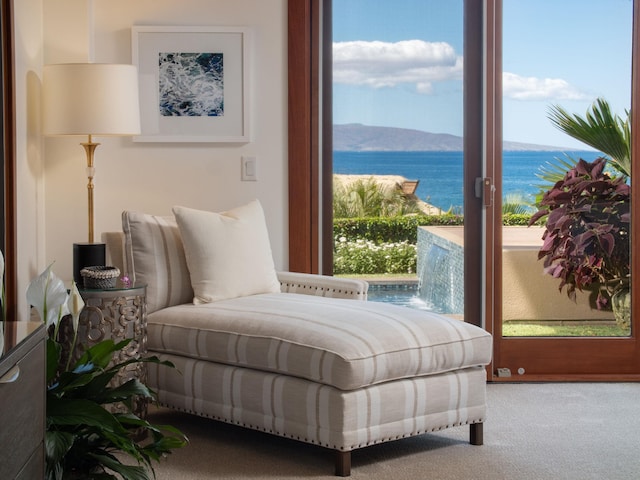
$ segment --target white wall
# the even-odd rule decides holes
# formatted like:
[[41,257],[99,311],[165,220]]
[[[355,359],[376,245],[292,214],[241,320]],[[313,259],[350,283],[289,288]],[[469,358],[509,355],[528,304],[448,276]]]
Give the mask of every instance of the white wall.
[[[137,143],[128,138],[94,138],[102,144],[96,151],[95,206],[97,239],[102,231],[121,230],[120,213],[126,209],[170,216],[174,204],[219,211],[243,204],[254,198],[260,199],[266,212],[276,267],[286,269],[288,261],[287,228],[287,200],[286,27],[286,0],[45,0],[26,0],[30,3],[43,3],[44,20],[43,64],[89,61],[90,33],[94,30],[94,62],[131,63],[131,25],[186,26],[247,26],[253,29],[250,121],[253,141],[246,144]],[[54,272],[69,282],[72,277],[72,243],[87,241],[85,152],[78,143],[87,139],[76,137],[43,139],[44,169],[34,160],[35,167],[22,175],[29,186],[19,204],[21,214],[34,208],[37,215],[28,222],[34,227],[34,239],[29,239],[29,265],[41,269],[55,260]],[[258,157],[259,180],[255,182],[240,182],[240,164],[242,154]],[[38,203],[38,185],[42,185],[43,200]],[[15,3],[26,12],[25,0],[20,0]]]
[[42,55],[43,33],[43,0],[14,0],[15,79],[16,143],[16,166],[17,238],[18,300],[19,320],[27,320],[28,310],[25,294],[28,283],[38,272],[44,262],[45,241],[43,228],[44,224],[44,169],[42,153],[42,143],[39,131],[40,72],[43,59]]

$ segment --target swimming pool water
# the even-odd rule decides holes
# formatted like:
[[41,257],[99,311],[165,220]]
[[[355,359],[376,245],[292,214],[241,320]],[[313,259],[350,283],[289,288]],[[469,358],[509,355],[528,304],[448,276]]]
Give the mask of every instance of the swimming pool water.
[[432,306],[428,304],[418,296],[417,284],[396,284],[384,285],[373,284],[369,286],[368,295],[368,300],[394,304],[411,308],[422,310],[433,310]]

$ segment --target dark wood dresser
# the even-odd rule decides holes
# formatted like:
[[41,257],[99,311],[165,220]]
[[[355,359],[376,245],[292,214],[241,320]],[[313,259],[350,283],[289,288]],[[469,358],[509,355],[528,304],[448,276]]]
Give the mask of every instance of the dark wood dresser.
[[44,478],[45,465],[44,446],[45,420],[46,413],[45,406],[45,328],[41,322],[5,322],[5,344],[4,353],[0,358],[0,479],[19,479],[30,480]]

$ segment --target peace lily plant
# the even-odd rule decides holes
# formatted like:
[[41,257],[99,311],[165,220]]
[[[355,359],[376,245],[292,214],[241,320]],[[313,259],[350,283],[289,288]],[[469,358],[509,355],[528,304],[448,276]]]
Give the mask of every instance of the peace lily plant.
[[[46,363],[47,388],[46,397],[46,480],[79,479],[110,479],[143,480],[155,477],[152,461],[157,461],[174,449],[186,445],[187,439],[179,430],[167,425],[153,425],[133,413],[132,407],[134,398],[154,399],[154,393],[137,379],[131,379],[116,387],[108,384],[121,369],[132,363],[145,362],[173,366],[170,362],[161,362],[156,356],[133,359],[111,365],[114,354],[126,347],[131,339],[116,343],[111,339],[104,340],[87,349],[77,362],[72,360],[77,341],[79,321],[84,302],[74,281],[68,294],[62,281],[52,272],[50,264],[41,275],[32,281],[27,290],[27,300],[38,312],[48,331]],[[70,314],[73,336],[66,363],[63,359],[63,348],[59,327]],[[115,403],[126,405],[126,413],[113,413],[105,407]],[[124,456],[136,461],[136,465],[126,465],[121,460]]]

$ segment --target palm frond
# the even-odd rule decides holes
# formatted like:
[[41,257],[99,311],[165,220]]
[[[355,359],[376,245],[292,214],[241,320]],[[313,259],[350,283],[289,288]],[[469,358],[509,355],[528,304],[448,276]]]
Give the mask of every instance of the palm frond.
[[570,136],[601,152],[609,157],[611,166],[626,177],[631,177],[631,165],[630,144],[631,132],[629,112],[626,112],[627,118],[623,119],[617,115],[613,114],[607,101],[599,97],[587,111],[585,117],[570,113],[558,105],[551,106],[548,115],[551,122],[559,129]]
[[531,214],[535,212],[535,209],[523,194],[517,193],[512,193],[505,195],[502,205],[502,211],[503,215],[508,214],[515,214],[520,215]]
[[575,167],[578,161],[566,153],[563,153],[564,158],[558,157],[554,157],[553,161],[548,161],[539,167],[539,171],[534,175],[544,182],[544,185],[539,185],[540,188],[546,190],[552,186],[558,181],[562,180],[568,171]]
[[550,190],[557,182],[562,180],[568,171],[575,167],[578,161],[566,153],[563,153],[564,157],[555,157],[551,160],[540,166],[535,176],[542,181],[537,185],[538,191],[536,195],[535,204],[538,205],[546,191]]

